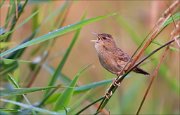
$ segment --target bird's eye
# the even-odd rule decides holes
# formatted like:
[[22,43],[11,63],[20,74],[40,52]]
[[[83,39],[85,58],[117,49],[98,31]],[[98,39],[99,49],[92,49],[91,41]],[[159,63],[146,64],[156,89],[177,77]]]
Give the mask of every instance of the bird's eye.
[[102,37],[104,40],[107,39],[106,37]]

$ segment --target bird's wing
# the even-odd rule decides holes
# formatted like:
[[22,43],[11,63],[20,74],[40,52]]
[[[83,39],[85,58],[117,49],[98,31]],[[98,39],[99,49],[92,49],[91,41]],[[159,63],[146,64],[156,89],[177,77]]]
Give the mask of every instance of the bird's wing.
[[113,56],[117,59],[115,59],[118,64],[118,65],[122,67],[126,65],[126,64],[129,60],[130,59],[129,55],[121,50],[122,49],[117,48],[116,52],[113,54],[116,56]]

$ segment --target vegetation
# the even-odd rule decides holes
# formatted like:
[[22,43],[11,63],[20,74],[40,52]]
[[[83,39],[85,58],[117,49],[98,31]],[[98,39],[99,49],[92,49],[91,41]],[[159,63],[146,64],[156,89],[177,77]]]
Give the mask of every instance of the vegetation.
[[[13,114],[19,114],[23,115],[32,114],[56,114],[60,115],[87,114],[97,114],[101,112],[103,114],[180,114],[180,101],[179,97],[180,89],[179,76],[180,64],[179,59],[180,35],[180,12],[178,12],[179,1],[167,1],[165,2],[157,1],[67,1],[31,0],[2,0],[0,3],[0,88],[0,114],[6,115]],[[116,39],[117,45],[127,52],[134,60],[128,68],[128,71],[120,76],[116,76],[108,72],[100,65],[95,51],[94,44],[90,43],[90,39],[97,39],[91,34],[92,32],[112,34]],[[152,75],[145,77],[142,75],[131,72],[135,66],[140,66]]]

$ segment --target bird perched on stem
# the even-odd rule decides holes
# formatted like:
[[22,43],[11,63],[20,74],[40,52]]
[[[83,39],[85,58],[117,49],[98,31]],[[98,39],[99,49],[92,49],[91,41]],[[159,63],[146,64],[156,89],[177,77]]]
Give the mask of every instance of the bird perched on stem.
[[[117,75],[119,76],[121,71],[126,64],[130,59],[130,57],[127,53],[123,52],[120,48],[117,47],[113,38],[110,34],[102,33],[103,34],[92,33],[96,35],[97,39],[98,40],[92,40],[90,41],[95,42],[95,48],[97,52],[99,59],[99,60],[101,64],[104,68],[112,73]],[[137,73],[144,74],[144,75],[148,75],[150,74],[138,67],[136,67],[133,71]],[[126,69],[125,70],[126,72]]]

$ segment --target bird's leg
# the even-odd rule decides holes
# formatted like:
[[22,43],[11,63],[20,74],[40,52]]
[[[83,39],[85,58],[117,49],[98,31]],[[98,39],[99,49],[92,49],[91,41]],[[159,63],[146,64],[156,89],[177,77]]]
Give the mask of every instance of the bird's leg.
[[[116,86],[114,87],[118,86],[119,88],[120,84],[121,83],[117,83],[117,82],[119,78],[122,74],[119,72],[117,74],[118,78],[115,78],[113,81],[113,86]],[[124,74],[125,72],[126,71],[121,72]]]
[[[106,98],[108,99],[112,96],[113,92],[108,89],[105,95]],[[120,85],[120,82],[118,85],[117,80],[118,79],[113,79],[112,86],[117,87],[121,86]]]
[[110,99],[110,98],[112,95],[112,91],[108,92],[108,90],[105,95],[106,98],[109,99]]
[[[117,78],[113,79],[112,86],[117,87],[121,86],[119,85],[121,84],[116,82],[118,82],[118,79],[122,74],[119,72],[117,74],[118,78]],[[105,96],[108,100],[112,95],[112,91],[111,91],[108,89],[105,95]],[[123,75],[125,72],[126,71],[123,71]]]
[[113,86],[116,86],[114,87],[118,86],[119,88],[120,84],[121,83],[117,83],[117,79],[113,79]]

